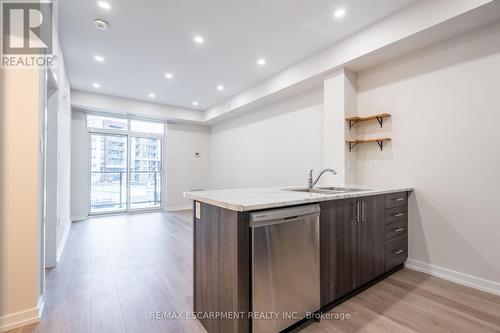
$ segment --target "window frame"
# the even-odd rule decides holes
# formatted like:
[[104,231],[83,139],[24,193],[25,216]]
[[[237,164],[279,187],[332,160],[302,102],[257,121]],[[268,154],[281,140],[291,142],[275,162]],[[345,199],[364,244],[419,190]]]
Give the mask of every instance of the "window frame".
[[[92,112],[85,112],[86,120],[85,118],[86,126],[87,130],[93,132],[100,132],[109,134],[113,133],[118,134],[132,134],[140,136],[153,137],[164,138],[167,133],[167,126],[168,122],[164,120],[146,117],[128,116],[117,114],[118,115],[108,113]],[[95,127],[89,126],[88,116],[98,116],[110,118],[122,119],[127,121],[127,128],[122,130],[123,129],[112,129]],[[131,126],[131,120],[135,120],[144,122],[159,123],[163,125],[163,133],[152,133],[136,131],[132,131]]]
[[[165,120],[143,117],[132,116],[117,114],[88,111],[84,111],[87,136],[87,157],[88,195],[88,215],[95,216],[110,214],[117,214],[163,210],[166,205],[166,162],[167,126],[168,122]],[[92,134],[117,135],[122,135],[127,137],[127,186],[130,186],[130,165],[131,159],[130,152],[131,148],[130,143],[132,137],[161,139],[161,159],[160,163],[161,185],[161,203],[159,207],[130,209],[130,187],[127,191],[127,207],[124,212],[102,213],[91,213],[91,179],[90,175],[91,169],[91,147],[90,138]],[[127,120],[127,130],[115,129],[107,129],[90,127],[88,121],[88,115],[123,119]],[[160,123],[163,123],[163,134],[131,131],[131,120],[135,120]]]

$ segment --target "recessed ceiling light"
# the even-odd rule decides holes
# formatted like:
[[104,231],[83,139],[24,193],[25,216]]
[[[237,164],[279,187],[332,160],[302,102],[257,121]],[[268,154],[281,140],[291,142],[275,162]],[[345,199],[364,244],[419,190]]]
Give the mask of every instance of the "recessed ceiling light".
[[203,44],[204,42],[204,38],[202,36],[196,35],[198,36],[195,36],[193,40],[194,40],[195,43],[199,44]]
[[222,85],[218,85],[217,88],[217,90],[222,91],[224,90],[224,86]]
[[95,55],[94,58],[94,60],[101,63],[105,61],[104,57],[103,57],[99,55]]
[[195,102],[192,102],[193,107],[194,106],[198,106],[198,102],[197,101],[193,101]]
[[334,15],[335,18],[340,18],[342,17],[346,14],[346,10],[343,8],[338,8],[340,9],[335,10]]
[[171,79],[173,78],[173,74],[169,73],[166,73],[165,76],[166,78]]
[[148,96],[150,98],[154,98],[157,96],[153,93],[149,93]]
[[99,88],[102,86],[98,83],[93,83],[92,87],[93,86],[95,88]]
[[107,22],[102,19],[94,19],[93,21],[96,28],[100,30],[104,30],[104,31],[109,29],[109,26]]
[[266,60],[263,58],[261,58],[257,60],[257,64],[261,66],[265,65],[266,64]]
[[98,1],[97,3],[99,6],[100,7],[104,9],[108,10],[112,7],[111,6],[108,2],[104,1]]

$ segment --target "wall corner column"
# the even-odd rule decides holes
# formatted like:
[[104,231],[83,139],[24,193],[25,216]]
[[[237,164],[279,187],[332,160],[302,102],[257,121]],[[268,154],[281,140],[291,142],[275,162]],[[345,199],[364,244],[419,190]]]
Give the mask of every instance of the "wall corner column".
[[324,92],[323,127],[323,168],[334,168],[338,173],[336,176],[329,175],[325,182],[344,185],[345,184],[354,184],[357,182],[356,151],[349,152],[348,146],[345,142],[346,139],[355,138],[357,129],[353,128],[350,130],[345,118],[357,114],[357,74],[346,69],[342,69],[325,77],[323,86]]

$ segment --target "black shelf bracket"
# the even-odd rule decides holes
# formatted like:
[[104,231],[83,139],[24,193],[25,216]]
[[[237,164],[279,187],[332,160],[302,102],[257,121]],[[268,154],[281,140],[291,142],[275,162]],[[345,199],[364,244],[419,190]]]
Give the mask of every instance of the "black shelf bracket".
[[379,123],[381,128],[383,128],[383,117],[376,117],[376,118]]
[[359,119],[355,119],[353,120],[349,120],[349,130],[351,130],[354,125],[359,121]]
[[[366,141],[355,141],[353,142],[348,142],[349,146],[349,152],[351,152],[355,146],[361,143]],[[377,143],[381,151],[383,151],[384,143],[385,140],[376,140],[375,142]]]
[[354,147],[358,144],[360,143],[358,142],[349,142],[349,152],[351,152]]
[[383,145],[384,141],[382,140],[378,140],[377,143],[379,145],[381,152],[383,149]]
[[[349,130],[351,130],[360,120],[361,119],[349,119]],[[382,129],[383,127],[383,121],[384,117],[377,116],[375,117],[379,124]]]

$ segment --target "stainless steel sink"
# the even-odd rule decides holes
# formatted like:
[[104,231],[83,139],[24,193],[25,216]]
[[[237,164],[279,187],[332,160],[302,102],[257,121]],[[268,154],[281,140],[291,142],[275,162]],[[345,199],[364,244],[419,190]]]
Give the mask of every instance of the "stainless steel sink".
[[330,191],[345,192],[352,192],[367,191],[371,189],[359,188],[354,188],[336,187],[318,187],[318,189]]
[[287,189],[291,191],[305,192],[323,194],[328,194],[345,193],[349,193],[365,191],[370,190],[368,189],[353,188],[335,187],[316,187],[318,188],[309,189],[305,188],[295,189]]

